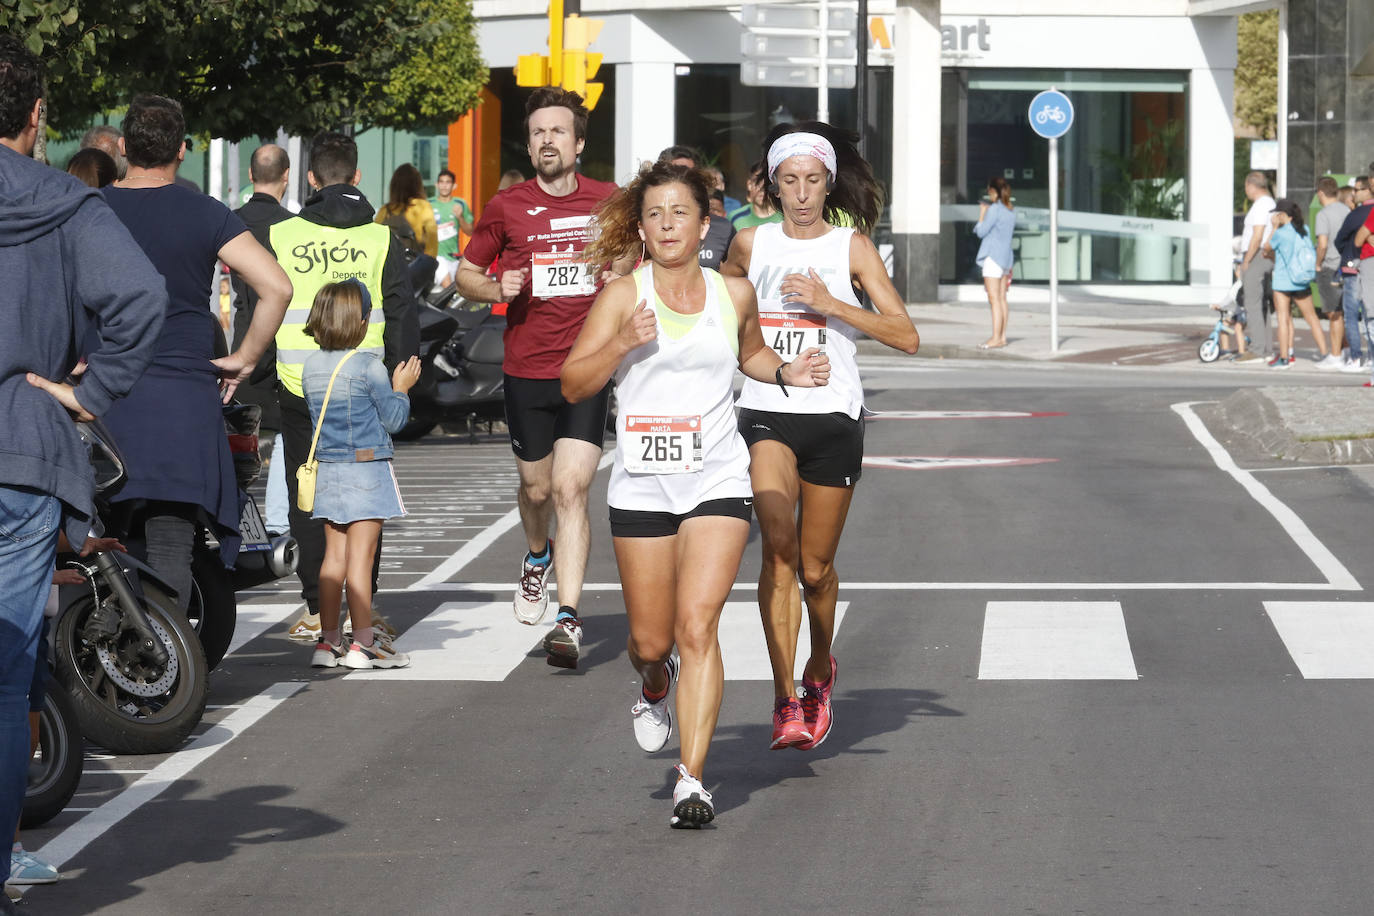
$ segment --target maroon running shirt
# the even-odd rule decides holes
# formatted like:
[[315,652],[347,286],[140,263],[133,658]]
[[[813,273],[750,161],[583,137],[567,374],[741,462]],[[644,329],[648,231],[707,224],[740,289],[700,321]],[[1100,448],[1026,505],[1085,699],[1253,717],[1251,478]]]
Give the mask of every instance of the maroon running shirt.
[[510,300],[506,317],[504,371],[511,376],[534,379],[556,379],[598,291],[599,269],[588,272],[578,256],[590,239],[589,223],[595,207],[618,190],[616,185],[579,175],[577,189],[566,197],[555,197],[542,190],[535,178],[500,191],[486,206],[463,253],[464,260],[480,265],[491,265],[499,256],[498,273],[532,267],[531,273],[519,295]]

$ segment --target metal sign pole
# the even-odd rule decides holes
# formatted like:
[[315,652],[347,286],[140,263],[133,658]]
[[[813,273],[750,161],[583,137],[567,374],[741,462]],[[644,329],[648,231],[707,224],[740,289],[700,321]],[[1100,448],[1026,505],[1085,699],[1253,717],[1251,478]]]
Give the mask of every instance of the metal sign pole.
[[1049,248],[1049,273],[1051,353],[1057,353],[1059,348],[1058,331],[1058,213],[1059,206],[1058,143],[1058,138],[1050,138],[1049,143]]
[[817,108],[817,121],[829,123],[828,90],[828,5],[827,0],[819,0],[819,44],[820,58]]

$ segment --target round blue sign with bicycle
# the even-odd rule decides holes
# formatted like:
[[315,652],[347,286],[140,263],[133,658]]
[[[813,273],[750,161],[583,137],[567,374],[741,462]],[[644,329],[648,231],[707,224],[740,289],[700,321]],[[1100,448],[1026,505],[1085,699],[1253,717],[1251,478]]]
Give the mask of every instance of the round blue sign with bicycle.
[[1048,139],[1058,138],[1067,133],[1072,124],[1074,115],[1073,105],[1067,96],[1058,90],[1050,89],[1041,92],[1034,97],[1029,107],[1028,116],[1033,130],[1039,135]]

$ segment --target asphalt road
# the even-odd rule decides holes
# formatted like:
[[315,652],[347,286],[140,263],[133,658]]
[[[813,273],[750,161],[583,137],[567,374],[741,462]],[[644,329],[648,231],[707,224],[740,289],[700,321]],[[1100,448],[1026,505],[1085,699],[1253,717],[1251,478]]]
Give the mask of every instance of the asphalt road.
[[753,602],[758,540],[752,540],[723,625],[728,687],[705,779],[719,806],[715,825],[698,833],[667,829],[676,741],[648,756],[633,744],[629,712],[638,685],[625,657],[623,612],[605,521],[605,470],[593,490],[594,548],[583,605],[589,655],[577,672],[548,667],[536,647],[542,632],[515,624],[508,603],[523,546],[512,516],[514,473],[502,442],[435,439],[401,449],[396,468],[412,517],[388,527],[382,610],[405,630],[398,644],[416,655],[412,669],[363,675],[309,670],[309,651],[281,635],[293,595],[265,590],[243,602],[244,629],[262,628],[213,674],[210,715],[186,750],[156,758],[92,756],[74,807],[25,842],[63,861],[64,881],[29,892],[25,909],[36,914],[324,913],[351,910],[430,914],[828,911],[862,913],[1365,913],[1374,888],[1367,864],[1374,839],[1369,712],[1374,692],[1374,605],[1363,589],[1374,552],[1367,536],[1371,475],[1361,468],[1287,466],[1223,449],[1205,407],[1241,382],[1213,373],[1065,365],[995,365],[882,357],[868,361],[867,461],[838,561],[843,607],[833,736],[815,753],[767,751],[771,696]]

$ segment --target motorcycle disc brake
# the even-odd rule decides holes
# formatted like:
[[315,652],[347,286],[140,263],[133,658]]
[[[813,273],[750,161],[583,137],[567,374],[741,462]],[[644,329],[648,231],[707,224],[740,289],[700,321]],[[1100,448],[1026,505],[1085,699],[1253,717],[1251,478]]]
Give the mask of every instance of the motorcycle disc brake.
[[159,677],[151,682],[121,668],[119,656],[106,644],[96,645],[96,655],[107,675],[121,690],[138,697],[154,697],[168,693],[176,681],[179,670],[179,662],[176,650],[168,633],[158,620],[149,615],[149,624],[168,651],[168,660]]

